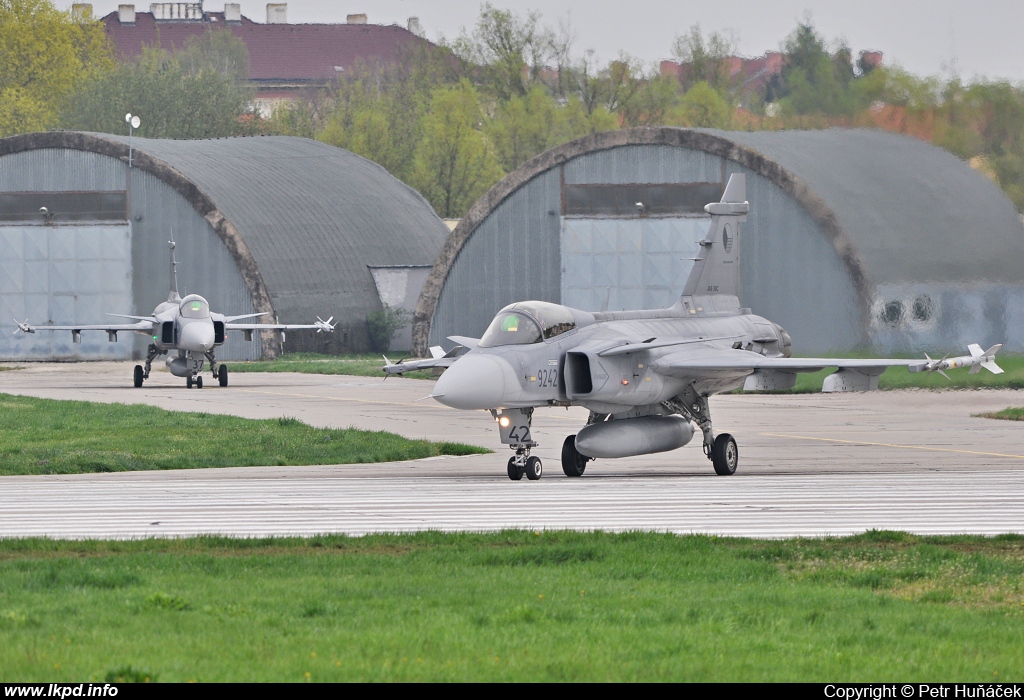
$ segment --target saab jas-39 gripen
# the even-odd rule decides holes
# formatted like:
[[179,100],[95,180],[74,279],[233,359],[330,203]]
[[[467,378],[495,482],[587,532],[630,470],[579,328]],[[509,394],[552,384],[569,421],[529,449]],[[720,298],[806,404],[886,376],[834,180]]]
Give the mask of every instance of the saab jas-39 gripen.
[[177,350],[177,355],[166,358],[167,369],[175,376],[185,377],[187,388],[202,388],[203,383],[201,375],[205,361],[209,361],[213,378],[223,387],[228,386],[228,366],[216,361],[214,350],[225,342],[227,331],[235,330],[244,332],[246,340],[251,340],[253,331],[274,330],[299,330],[314,329],[318,332],[331,332],[333,317],[307,325],[237,323],[238,320],[266,315],[270,312],[229,316],[212,312],[206,299],[196,294],[190,294],[183,298],[178,294],[174,252],[175,244],[172,239],[169,243],[171,258],[170,263],[171,287],[168,299],[156,307],[152,315],[147,317],[116,314],[107,315],[137,320],[137,323],[62,326],[54,325],[33,326],[28,323],[15,320],[21,332],[71,330],[73,343],[79,343],[81,331],[94,330],[107,331],[109,342],[116,342],[118,332],[134,332],[151,336],[144,367],[138,364],[134,368],[134,386],[138,389],[149,376],[153,359]]
[[735,473],[739,456],[736,440],[729,433],[714,434],[708,397],[731,390],[780,390],[794,387],[797,373],[839,368],[824,379],[823,392],[865,391],[878,388],[879,375],[889,366],[907,366],[910,372],[939,371],[959,367],[1002,373],[993,359],[1001,344],[983,351],[979,345],[969,345],[970,355],[936,360],[794,358],[791,337],[782,327],[738,305],[740,226],[749,211],[743,174],[731,174],[721,201],[704,206],[712,221],[678,302],[668,309],[593,313],[537,300],[516,303],[501,309],[480,339],[451,336],[457,347],[448,353],[432,347],[432,358],[392,364],[385,357],[387,375],[430,367],[444,367],[430,397],[451,408],[490,411],[497,422],[501,440],[516,452],[506,463],[509,479],[541,478],[542,461],[529,453],[536,445],[532,431],[533,409],[543,406],[583,406],[591,412],[584,428],[564,440],[560,461],[566,476],[580,477],[591,459],[633,456],[668,451],[687,445],[698,428],[703,436],[703,450],[719,476]]

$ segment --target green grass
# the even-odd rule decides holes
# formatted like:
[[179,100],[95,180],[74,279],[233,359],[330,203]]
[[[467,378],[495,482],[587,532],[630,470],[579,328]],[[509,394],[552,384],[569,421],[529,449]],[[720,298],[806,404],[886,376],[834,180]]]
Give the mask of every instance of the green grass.
[[[331,355],[311,353],[289,353],[272,360],[268,360],[230,363],[229,372],[291,372],[332,375],[349,375],[375,377],[383,379],[384,375],[382,369],[384,365],[383,357],[377,354]],[[432,376],[430,370],[419,370],[402,375],[408,378],[426,379]],[[396,363],[403,356],[397,355],[389,359]]]
[[1020,421],[1024,421],[1024,407],[1017,408],[1011,407],[1000,411],[975,414],[978,417],[982,417],[994,419]]
[[48,400],[0,394],[0,413],[4,418],[4,427],[0,434],[0,475],[47,474],[269,465],[306,465],[381,462],[417,459],[443,454],[458,455],[487,452],[480,448],[453,443],[411,440],[383,431],[314,428],[293,418],[258,420],[202,413],[173,412],[149,406]]
[[[904,367],[891,367],[880,376],[879,389],[964,389],[989,388],[1024,389],[1024,355],[1002,355],[997,355],[997,363],[1005,370],[1004,374],[994,375],[985,370],[971,376],[966,370],[948,370],[949,381],[937,373],[911,373]],[[231,363],[230,372],[296,372],[320,374],[343,374],[382,377],[383,359],[376,355],[359,355],[337,356],[306,353],[286,354],[276,360]],[[798,374],[796,386],[791,390],[773,393],[819,393],[825,377],[836,370],[831,368],[814,373]],[[431,378],[430,371],[417,371],[403,376],[414,378]],[[870,358],[878,355],[854,352],[843,356]]]
[[0,541],[0,681],[83,681],[116,678],[165,681],[577,681],[1020,681],[1024,676],[1024,537],[919,537],[884,531],[844,539],[761,541],[673,535],[510,531],[501,533],[240,540],[210,538],[116,542]]

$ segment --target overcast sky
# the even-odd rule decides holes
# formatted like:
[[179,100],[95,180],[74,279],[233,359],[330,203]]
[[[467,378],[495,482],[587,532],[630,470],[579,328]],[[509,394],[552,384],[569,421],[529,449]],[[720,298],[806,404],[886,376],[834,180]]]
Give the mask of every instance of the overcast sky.
[[[968,81],[976,77],[1024,82],[1024,3],[1019,0],[859,0],[845,2],[815,0],[495,0],[490,4],[524,14],[531,10],[541,11],[542,23],[556,29],[567,20],[575,36],[575,55],[591,48],[602,63],[624,52],[651,64],[670,56],[673,39],[698,22],[705,31],[733,32],[741,55],[754,56],[779,48],[781,42],[808,13],[818,31],[830,41],[843,38],[855,52],[865,49],[882,50],[887,64],[897,64],[915,74],[949,77],[954,71]],[[480,0],[289,0],[287,20],[291,23],[341,23],[349,13],[366,13],[371,24],[406,24],[408,17],[417,16],[429,39],[457,37],[463,27],[471,28],[479,14]],[[240,0],[243,14],[258,22],[266,21],[266,1]],[[118,0],[94,1],[94,14],[98,17],[117,9]],[[223,10],[223,1],[204,2],[206,10]],[[136,4],[137,11],[148,11],[149,2]],[[57,0],[56,5],[69,9],[71,1]]]

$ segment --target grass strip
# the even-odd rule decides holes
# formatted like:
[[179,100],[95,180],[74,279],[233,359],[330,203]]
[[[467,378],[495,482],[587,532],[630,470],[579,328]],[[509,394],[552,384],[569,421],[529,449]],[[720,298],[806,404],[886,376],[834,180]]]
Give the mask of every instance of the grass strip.
[[[266,360],[230,363],[229,372],[292,372],[331,375],[347,375],[385,378],[382,369],[384,365],[382,356],[375,354],[331,355],[312,353],[286,353],[272,360]],[[419,370],[402,375],[408,378],[427,379],[433,377],[430,370]],[[395,363],[401,356],[391,358]]]
[[1024,407],[1010,407],[1000,411],[975,414],[978,417],[982,417],[996,419],[1018,421],[1024,421]]
[[0,681],[154,680],[159,681],[873,681],[974,682],[1019,681],[1024,675],[1024,537],[921,537],[881,530],[850,538],[767,541],[645,533],[510,532],[235,540],[215,538],[118,542],[29,540],[0,541]]
[[439,455],[463,455],[488,451],[481,448],[454,443],[407,439],[384,431],[315,428],[292,418],[257,420],[203,413],[174,412],[150,406],[50,400],[0,394],[0,415],[4,416],[4,428],[0,433],[0,475],[51,474],[244,466],[281,466],[386,462],[416,459]]
[[[947,370],[948,380],[939,374],[922,372],[912,373],[905,367],[889,367],[879,378],[879,389],[886,390],[909,389],[913,388],[938,390],[953,389],[1024,389],[1024,355],[1001,354],[996,357],[997,364],[1004,370],[1003,374],[995,375],[983,369],[978,373],[972,374],[963,369]],[[797,382],[795,387],[787,393],[819,393],[825,377],[836,370],[828,369],[818,372],[797,375]],[[869,358],[874,356],[854,353],[848,356]]]

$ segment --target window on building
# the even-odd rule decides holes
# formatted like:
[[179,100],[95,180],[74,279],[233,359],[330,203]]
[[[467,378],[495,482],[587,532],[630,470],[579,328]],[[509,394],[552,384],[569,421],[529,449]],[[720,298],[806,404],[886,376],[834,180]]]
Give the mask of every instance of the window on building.
[[627,184],[623,185],[593,184],[564,186],[564,216],[605,216],[628,217],[658,216],[703,213],[705,204],[720,201],[724,189],[721,183],[698,183]]
[[95,221],[127,221],[127,196],[125,191],[62,191],[58,192],[0,192],[0,223],[12,222],[25,223],[53,223]]

